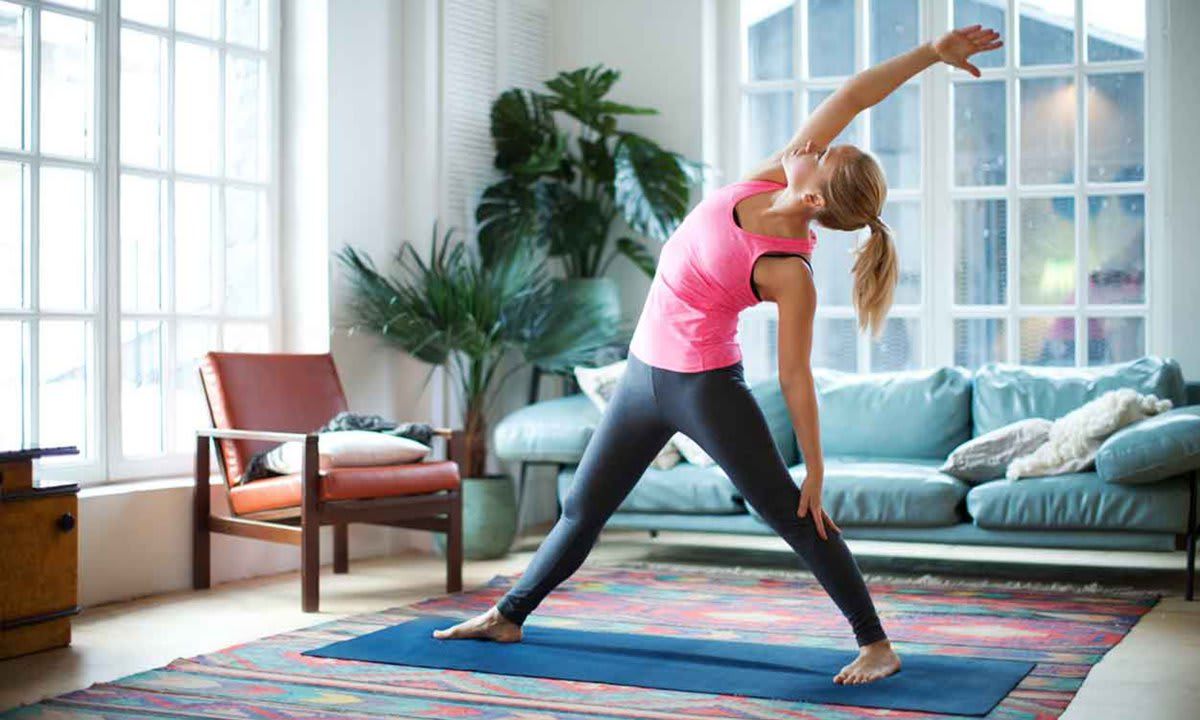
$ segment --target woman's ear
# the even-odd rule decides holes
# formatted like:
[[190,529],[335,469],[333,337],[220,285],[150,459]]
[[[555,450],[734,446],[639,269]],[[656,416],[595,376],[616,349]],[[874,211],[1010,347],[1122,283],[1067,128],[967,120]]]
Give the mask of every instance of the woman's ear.
[[825,202],[823,196],[818,192],[809,190],[803,192],[800,197],[802,206],[814,214],[825,207]]

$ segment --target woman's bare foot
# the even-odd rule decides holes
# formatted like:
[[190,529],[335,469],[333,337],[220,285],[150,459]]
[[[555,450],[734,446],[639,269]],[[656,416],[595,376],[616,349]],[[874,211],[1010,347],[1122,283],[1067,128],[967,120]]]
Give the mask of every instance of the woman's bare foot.
[[438,639],[465,639],[470,638],[485,639],[500,642],[519,642],[522,638],[522,628],[501,615],[495,606],[486,612],[450,628],[434,631],[432,636]]
[[838,684],[863,684],[872,682],[888,676],[900,670],[901,664],[900,659],[893,650],[889,641],[885,639],[860,648],[859,656],[851,663],[846,666],[834,677],[833,681]]

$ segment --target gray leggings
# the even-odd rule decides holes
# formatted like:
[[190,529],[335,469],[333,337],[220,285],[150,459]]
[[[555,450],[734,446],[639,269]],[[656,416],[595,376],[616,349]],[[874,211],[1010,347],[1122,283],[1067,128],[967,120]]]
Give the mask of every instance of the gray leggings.
[[804,518],[797,517],[800,492],[790,476],[759,408],[744,380],[741,363],[705,372],[682,373],[649,366],[631,354],[623,377],[575,472],[574,483],[563,502],[561,517],[541,545],[522,576],[498,603],[498,612],[519,625],[551,591],[577,571],[595,543],[603,526],[635,485],[659,450],[677,430],[694,439],[726,472],[741,495],[800,556],[849,621],[860,646],[886,638],[856,562],[840,535],[829,529],[827,541],[819,539],[811,515]]

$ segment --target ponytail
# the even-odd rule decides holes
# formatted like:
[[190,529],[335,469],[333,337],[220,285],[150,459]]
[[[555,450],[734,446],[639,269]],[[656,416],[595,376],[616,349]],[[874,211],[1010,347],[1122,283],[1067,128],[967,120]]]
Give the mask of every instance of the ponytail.
[[898,258],[890,228],[880,218],[874,217],[866,224],[870,231],[870,237],[855,249],[855,257],[852,268],[853,280],[853,302],[857,312],[860,329],[869,328],[873,337],[877,337],[881,334],[887,314],[892,304],[899,273]]

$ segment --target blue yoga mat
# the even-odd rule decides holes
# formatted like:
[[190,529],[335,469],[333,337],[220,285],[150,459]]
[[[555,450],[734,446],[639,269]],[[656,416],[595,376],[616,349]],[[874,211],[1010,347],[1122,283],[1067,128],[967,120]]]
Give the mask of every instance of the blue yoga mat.
[[851,686],[835,685],[831,679],[854,656],[852,652],[815,648],[588,631],[526,625],[522,642],[508,644],[477,640],[436,640],[431,631],[457,624],[458,619],[427,616],[303,653],[311,656],[422,667],[472,671],[496,674],[584,681],[682,691],[962,715],[985,716],[1034,667],[1032,663],[978,658],[904,655],[902,672],[871,684]]

